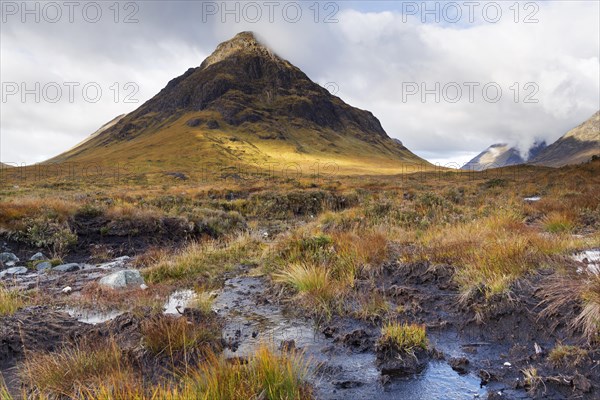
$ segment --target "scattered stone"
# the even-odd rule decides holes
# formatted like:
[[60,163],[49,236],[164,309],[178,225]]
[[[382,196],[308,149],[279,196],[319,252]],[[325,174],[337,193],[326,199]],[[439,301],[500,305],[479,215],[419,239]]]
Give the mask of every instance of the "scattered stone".
[[78,271],[82,268],[79,264],[75,263],[67,263],[69,264],[64,264],[57,266],[52,269],[53,271],[62,272],[73,272]]
[[3,252],[5,253],[0,253],[0,262],[6,266],[11,267],[15,265],[16,263],[20,261],[18,257],[15,254],[7,252]]
[[67,294],[71,292],[72,291],[72,287],[68,286],[64,288],[61,291],[62,293]]
[[140,287],[141,290],[147,290],[149,288],[147,284],[146,286],[145,282],[144,284],[141,284]]
[[47,260],[36,265],[36,267],[35,267],[38,272],[42,272],[48,270],[52,268],[52,264],[49,262]]
[[128,256],[124,256],[117,258],[110,262],[105,263],[98,265],[98,268],[103,269],[124,268],[127,263],[130,259],[130,257]]
[[448,362],[452,369],[462,375],[462,374],[466,374],[468,371],[469,360],[467,358],[463,357],[457,357],[455,358],[451,358]]
[[43,253],[39,252],[35,254],[28,260],[33,261],[40,261],[47,260],[47,259]]
[[295,340],[291,339],[292,340],[282,340],[279,347],[281,351],[292,351],[296,349],[296,345]]
[[324,328],[322,332],[326,338],[332,338],[335,334],[337,332],[337,328],[330,326],[328,326]]
[[165,173],[165,175],[170,176],[176,179],[183,180],[188,180],[189,178],[186,174],[179,172],[167,172],[169,173]]
[[573,378],[572,383],[574,388],[584,393],[588,393],[590,392],[592,388],[592,384],[588,378],[581,374],[576,372],[574,377]]
[[138,270],[122,270],[109,275],[104,277],[100,279],[99,284],[113,289],[122,289],[134,285],[138,286],[146,283]]
[[4,277],[6,275],[17,275],[24,274],[28,272],[28,269],[25,267],[12,267],[0,272],[0,278]]
[[543,350],[540,345],[538,345],[535,341],[534,344],[535,353],[539,355],[542,354],[543,354]]
[[339,389],[350,389],[360,387],[364,384],[363,383],[359,381],[347,380],[345,381],[334,381],[332,382],[335,387]]
[[210,129],[218,129],[220,125],[219,124],[216,120],[209,120],[207,123],[207,128]]
[[506,367],[510,367],[513,365],[509,362],[505,362],[503,365]]
[[194,119],[188,120],[186,123],[187,126],[192,127],[196,127],[203,123],[203,120],[196,118]]

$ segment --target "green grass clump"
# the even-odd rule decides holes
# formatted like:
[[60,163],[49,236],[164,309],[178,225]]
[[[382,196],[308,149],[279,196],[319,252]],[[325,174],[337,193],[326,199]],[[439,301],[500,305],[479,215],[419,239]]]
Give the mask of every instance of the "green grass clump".
[[416,324],[412,324],[393,322],[388,322],[382,327],[381,334],[379,341],[380,345],[389,345],[396,349],[399,352],[414,353],[414,351],[419,349],[426,350],[428,345],[428,338],[427,338],[425,326]]
[[588,355],[588,351],[580,347],[569,345],[558,344],[551,350],[548,356],[548,360],[556,366],[569,365],[576,365],[584,358]]

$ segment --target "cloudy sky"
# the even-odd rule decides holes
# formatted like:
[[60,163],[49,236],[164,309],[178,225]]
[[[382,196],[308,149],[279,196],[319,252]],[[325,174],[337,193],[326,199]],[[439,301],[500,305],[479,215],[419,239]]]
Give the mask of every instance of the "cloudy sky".
[[455,2],[439,1],[299,2],[282,1],[230,2],[174,1],[74,2],[27,2],[1,0],[0,73],[2,84],[0,123],[0,161],[29,164],[42,161],[72,147],[115,116],[132,111],[163,88],[168,81],[200,63],[221,42],[244,30],[251,30],[274,51],[306,72],[309,77],[352,105],[374,112],[390,136],[400,139],[412,151],[432,161],[464,163],[492,143],[507,142],[525,149],[537,139],[552,141],[600,110],[600,10],[598,1],[539,1]]

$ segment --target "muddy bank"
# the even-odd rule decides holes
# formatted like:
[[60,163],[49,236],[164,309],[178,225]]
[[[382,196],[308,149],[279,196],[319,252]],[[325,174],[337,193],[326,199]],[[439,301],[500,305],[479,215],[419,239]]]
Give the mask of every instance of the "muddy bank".
[[[540,318],[539,304],[541,300],[539,289],[549,273],[541,273],[523,280],[516,286],[511,298],[485,299],[475,298],[466,303],[459,301],[459,292],[452,280],[453,268],[446,266],[433,267],[423,264],[389,264],[378,279],[374,289],[369,282],[358,283],[357,290],[376,290],[385,296],[392,309],[401,308],[403,312],[396,319],[425,324],[430,344],[430,354],[414,374],[397,375],[386,370],[378,361],[376,343],[380,335],[379,325],[347,317],[336,317],[318,326],[290,303],[282,305],[264,277],[240,276],[227,280],[224,289],[217,298],[215,307],[225,321],[224,338],[228,346],[227,354],[231,357],[245,357],[263,341],[283,350],[293,348],[304,352],[314,365],[310,379],[318,399],[382,399],[413,398],[420,399],[443,398],[461,399],[482,398],[522,399],[527,398],[571,398],[593,399],[598,397],[600,379],[599,352],[592,348],[575,364],[556,365],[547,358],[549,353],[558,343],[584,345],[581,335],[571,331],[557,318]],[[534,381],[526,379],[524,372],[534,368],[538,376]]]

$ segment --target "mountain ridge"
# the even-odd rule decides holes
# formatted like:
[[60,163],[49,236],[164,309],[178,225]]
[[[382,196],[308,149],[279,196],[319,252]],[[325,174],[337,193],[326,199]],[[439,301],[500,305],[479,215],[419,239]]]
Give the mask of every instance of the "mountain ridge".
[[546,148],[530,161],[530,164],[553,167],[561,167],[566,165],[577,164],[589,161],[594,156],[600,155],[600,109],[588,119],[582,123],[570,130],[553,143]]
[[169,81],[162,90],[135,110],[81,144],[49,161],[94,161],[122,159],[139,165],[190,166],[199,161],[226,165],[232,162],[264,163],[289,161],[308,165],[320,160],[337,163],[341,169],[351,173],[396,173],[401,163],[414,163],[430,166],[427,162],[410,152],[405,146],[389,137],[378,120],[371,112],[350,106],[311,80],[302,71],[261,44],[251,32],[241,32],[233,38],[218,45],[214,52],[197,67],[188,69],[184,74]]

